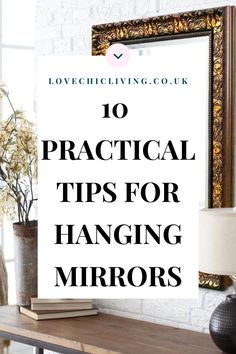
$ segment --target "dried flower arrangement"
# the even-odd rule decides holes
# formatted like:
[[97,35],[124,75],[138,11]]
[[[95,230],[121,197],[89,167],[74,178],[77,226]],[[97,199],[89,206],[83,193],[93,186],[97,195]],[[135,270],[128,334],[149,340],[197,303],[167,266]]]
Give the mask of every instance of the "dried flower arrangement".
[[37,180],[37,138],[34,124],[27,120],[23,112],[21,111],[15,110],[6,87],[3,84],[0,88],[0,97],[7,100],[12,110],[12,114],[5,120],[0,120],[0,216],[6,215],[13,220],[17,215],[18,219],[18,222],[22,224],[29,224],[30,212],[33,204],[36,200],[33,187]]

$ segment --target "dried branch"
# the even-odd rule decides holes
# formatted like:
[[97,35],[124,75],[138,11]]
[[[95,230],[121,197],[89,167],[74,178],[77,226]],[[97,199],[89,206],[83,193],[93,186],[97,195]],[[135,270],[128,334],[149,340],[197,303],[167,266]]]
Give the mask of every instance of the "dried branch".
[[13,112],[6,121],[0,121],[0,149],[1,153],[0,160],[0,214],[4,214],[14,204],[18,217],[18,221],[21,223],[28,223],[31,209],[33,204],[36,200],[33,191],[34,176],[37,170],[37,142],[33,125],[25,117],[23,112],[15,110],[8,93],[6,89],[0,86],[0,94],[5,96]]

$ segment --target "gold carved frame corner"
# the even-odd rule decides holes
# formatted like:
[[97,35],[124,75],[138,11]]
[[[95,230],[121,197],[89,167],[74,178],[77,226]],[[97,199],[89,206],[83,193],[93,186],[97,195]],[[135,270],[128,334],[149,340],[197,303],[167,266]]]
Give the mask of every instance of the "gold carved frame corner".
[[[234,35],[235,11],[235,7],[231,6],[226,7],[195,11],[178,14],[135,20],[93,26],[92,33],[92,55],[105,55],[110,45],[116,42],[129,43],[138,43],[181,38],[207,35],[209,36],[210,50],[209,56],[210,58],[209,66],[210,70],[209,83],[209,139],[208,143],[209,147],[209,158],[208,207],[218,208],[221,207],[231,207],[233,202],[233,153],[234,83],[234,56],[235,50],[234,45],[235,39]],[[201,287],[220,290],[225,289],[230,283],[229,278],[221,276],[201,273],[199,273],[199,284]]]

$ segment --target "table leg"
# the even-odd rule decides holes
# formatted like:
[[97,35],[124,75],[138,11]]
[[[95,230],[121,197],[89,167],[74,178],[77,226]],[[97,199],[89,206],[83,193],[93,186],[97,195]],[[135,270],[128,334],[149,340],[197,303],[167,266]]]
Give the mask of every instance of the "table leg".
[[44,354],[44,350],[45,349],[41,348],[36,347],[36,353],[34,354]]

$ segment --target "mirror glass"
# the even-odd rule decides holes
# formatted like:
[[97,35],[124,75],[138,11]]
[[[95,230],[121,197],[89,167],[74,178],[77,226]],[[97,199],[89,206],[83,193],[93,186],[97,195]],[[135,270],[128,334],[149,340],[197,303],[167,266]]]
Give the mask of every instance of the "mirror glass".
[[[210,118],[209,95],[210,89],[209,76],[210,62],[209,58],[210,48],[209,36],[198,36],[198,37],[164,40],[144,42],[140,41],[125,43],[131,50],[131,56],[159,56],[168,55],[171,53],[173,60],[173,66],[178,74],[178,66],[175,67],[175,57],[181,55],[185,55],[193,50],[204,58],[204,67],[201,66],[201,76],[203,72],[204,81],[203,79],[201,90],[204,90],[207,98],[206,102],[209,103],[205,106],[204,115],[198,118],[203,122],[201,124],[202,138],[199,142],[200,146],[199,167],[200,171],[199,176],[199,184],[197,187],[199,190],[199,208],[208,207],[209,179],[209,171],[210,167],[208,162],[209,160],[209,136]],[[200,69],[195,67],[195,63],[193,63],[192,71]],[[202,102],[196,102],[196,104],[202,104]]]

